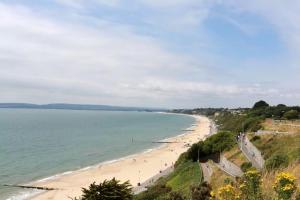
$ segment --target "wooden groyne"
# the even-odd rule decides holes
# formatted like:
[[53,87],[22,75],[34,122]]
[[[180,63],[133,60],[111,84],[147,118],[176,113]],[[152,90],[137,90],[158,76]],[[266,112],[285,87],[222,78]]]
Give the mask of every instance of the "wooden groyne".
[[154,141],[151,143],[164,143],[169,144],[173,143],[177,143],[179,142],[166,141]]
[[14,187],[26,189],[33,189],[44,190],[48,191],[53,190],[59,190],[55,188],[44,187],[32,186],[18,185],[8,184],[4,184],[1,186],[10,187]]

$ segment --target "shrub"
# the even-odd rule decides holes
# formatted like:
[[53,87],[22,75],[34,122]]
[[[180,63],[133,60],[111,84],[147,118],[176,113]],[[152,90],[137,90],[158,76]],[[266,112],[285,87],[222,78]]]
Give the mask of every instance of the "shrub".
[[236,144],[236,140],[234,134],[230,132],[226,131],[221,131],[223,132],[218,132],[218,133],[208,138],[203,144],[203,152],[207,153],[208,154],[212,154],[219,153],[224,151],[229,150]]
[[261,121],[261,117],[251,117],[247,119],[246,119],[244,123],[244,129],[252,132],[255,132],[261,129],[262,127],[260,121]]
[[295,182],[296,178],[292,175],[288,173],[284,173],[282,172],[276,176],[276,180],[273,187],[276,192],[278,196],[278,199],[287,200],[291,199],[292,196],[296,190],[296,184]]
[[289,120],[294,119],[298,119],[299,117],[299,112],[296,110],[290,110],[286,112],[285,112],[283,116],[284,119],[288,119]]
[[171,191],[172,189],[164,184],[155,184],[146,191],[142,193],[137,196],[136,195],[136,199],[141,200],[150,200],[157,199],[157,198],[162,196],[163,195],[168,195]]
[[288,157],[285,155],[280,153],[276,153],[271,156],[271,157],[267,159],[265,165],[266,169],[270,171],[270,170],[277,169],[285,167],[287,167],[289,163]]
[[230,184],[228,184],[218,189],[217,198],[217,199],[224,200],[236,200],[240,199],[240,194],[238,190]]
[[176,168],[181,164],[186,162],[188,158],[188,154],[189,153],[185,152],[181,154],[175,163],[174,166]]
[[240,184],[240,189],[242,193],[243,198],[246,200],[258,200],[262,199],[261,186],[261,175],[258,171],[254,170],[250,170],[246,172],[242,178],[243,181],[241,185]]
[[300,191],[299,189],[295,197],[295,200],[300,200]]
[[225,178],[224,181],[225,184],[229,184],[233,185],[234,183],[232,179],[230,178]]
[[172,192],[169,194],[169,198],[166,200],[185,200],[186,199],[181,193],[177,192]]
[[111,180],[106,180],[98,185],[95,182],[90,185],[88,189],[83,188],[82,190],[83,194],[81,198],[78,199],[83,200],[132,200],[133,198],[132,188],[128,181],[124,183],[122,183],[114,178]]
[[188,150],[187,153],[187,158],[194,161],[195,163],[198,159],[198,156],[202,156],[201,157],[208,155],[207,154],[206,152],[203,152],[203,146],[204,142],[202,141],[201,141],[198,143],[193,144]]
[[250,141],[253,142],[254,142],[261,139],[261,137],[257,135],[256,134],[253,138],[252,137]]
[[236,140],[234,134],[230,132],[224,131],[223,132],[219,132],[216,134],[210,137],[204,141],[200,141],[199,143],[194,144],[188,149],[187,154],[187,158],[194,161],[194,162],[198,160],[198,153],[201,159],[207,156],[222,152],[226,150],[230,150],[236,143]]
[[211,193],[212,189],[210,185],[206,182],[202,182],[200,185],[196,186],[191,186],[191,192],[192,200],[209,200],[211,197]]
[[247,171],[252,168],[252,163],[250,162],[245,162],[243,163],[242,163],[240,167],[242,168],[240,169],[244,172],[248,172]]

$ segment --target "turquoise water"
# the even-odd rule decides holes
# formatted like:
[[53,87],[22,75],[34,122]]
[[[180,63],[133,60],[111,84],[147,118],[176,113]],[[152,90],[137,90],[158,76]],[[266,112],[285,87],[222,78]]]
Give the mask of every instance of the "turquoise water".
[[[152,141],[159,140],[176,135],[181,134],[183,129],[188,127],[195,122],[193,118],[189,116],[157,113],[137,112],[97,111],[48,110],[10,109],[0,109],[0,184],[20,184],[38,180],[57,174],[82,168],[122,157],[155,147]],[[22,199],[31,191],[9,188],[0,186],[0,199]],[[18,197],[11,197],[12,194],[18,194]]]

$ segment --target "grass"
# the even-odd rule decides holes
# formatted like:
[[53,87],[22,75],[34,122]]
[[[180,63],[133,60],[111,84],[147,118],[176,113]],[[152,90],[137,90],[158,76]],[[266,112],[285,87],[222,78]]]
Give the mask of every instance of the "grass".
[[262,180],[262,188],[264,199],[267,200],[271,199],[273,198],[270,198],[275,196],[275,193],[272,187],[275,180],[276,175],[281,172],[287,172],[295,176],[297,180],[297,185],[300,185],[300,163],[298,162],[296,162],[289,165],[289,166],[283,169],[276,171],[271,172],[267,172],[263,173]]
[[276,153],[281,154],[288,156],[290,164],[291,163],[295,161],[300,160],[300,135],[298,132],[297,134],[289,135],[263,135],[257,140],[253,142],[256,147],[261,151],[265,159],[269,158]]
[[235,145],[231,150],[224,152],[224,154],[223,154],[227,159],[235,164],[240,167],[244,162],[248,162],[248,161],[244,155],[240,150],[238,146],[239,145]]
[[274,121],[271,119],[266,119],[262,124],[264,130],[275,131],[283,132],[294,133],[300,133],[300,120],[288,120]]
[[217,167],[217,166],[214,165],[216,164],[211,163],[211,165],[213,169],[213,173],[211,178],[211,182],[210,183],[213,189],[215,189],[219,188],[223,186],[229,181],[233,182],[234,180],[234,178],[228,175]]
[[[198,163],[196,162],[188,161],[184,161],[179,164],[171,174],[166,177],[161,178],[147,191],[135,196],[136,200],[142,199],[144,200],[148,199],[155,200],[161,200],[166,198],[171,191],[181,192],[184,196],[190,198],[190,186],[192,185],[199,184],[202,180],[202,174]],[[170,191],[162,192],[156,187],[159,185],[167,186],[170,190]],[[152,195],[155,193],[160,193],[156,195]],[[155,196],[155,198],[152,197]]]
[[187,196],[189,196],[190,186],[195,184],[199,184],[201,182],[202,178],[202,174],[198,163],[189,161],[188,162],[181,164],[183,165],[178,166],[177,170],[173,173],[167,178],[166,185],[172,188],[172,191],[177,191],[181,192]]

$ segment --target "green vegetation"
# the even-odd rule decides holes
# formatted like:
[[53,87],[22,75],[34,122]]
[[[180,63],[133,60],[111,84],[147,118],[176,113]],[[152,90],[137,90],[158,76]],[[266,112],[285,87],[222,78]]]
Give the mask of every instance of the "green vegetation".
[[[189,114],[203,114],[212,118],[216,122],[219,132],[211,136],[205,140],[192,145],[187,151],[181,155],[175,164],[175,171],[167,177],[160,179],[147,191],[135,196],[135,200],[180,200],[187,199],[198,200],[202,199],[229,200],[236,199],[247,200],[262,199],[266,200],[279,198],[286,199],[295,199],[297,195],[295,191],[296,181],[294,180],[287,183],[275,181],[275,176],[282,171],[293,171],[300,176],[300,169],[299,165],[300,157],[300,134],[277,136],[279,135],[268,135],[254,136],[249,139],[260,149],[266,161],[265,164],[266,170],[262,174],[254,170],[252,164],[248,162],[239,149],[236,140],[237,134],[241,132],[246,132],[251,136],[253,132],[264,129],[265,124],[277,125],[278,121],[266,120],[267,118],[271,118],[275,120],[284,120],[299,119],[300,107],[291,107],[281,104],[275,106],[271,106],[264,101],[258,101],[251,109],[238,108],[238,109],[214,108],[186,110],[175,110],[171,111]],[[202,182],[201,173],[197,160],[207,160],[222,152],[231,161],[240,167],[246,173],[242,178],[235,180],[213,165],[213,174],[211,178],[211,185]],[[282,180],[284,180],[284,175],[281,176]],[[291,188],[290,184],[294,184]]]
[[211,155],[218,153],[220,153],[226,150],[229,150],[236,144],[235,135],[230,132],[223,131],[211,136],[204,141],[200,141],[199,143],[193,144],[191,148],[187,151],[187,159],[190,159],[194,161],[194,162],[198,160],[198,155],[200,159],[201,158],[204,158]]
[[249,161],[248,160],[240,150],[240,149],[237,144],[231,149],[231,150],[223,152],[223,156],[224,156],[230,161],[236,165],[239,166],[240,166],[244,163]]
[[75,200],[132,200],[133,198],[132,188],[128,181],[124,183],[122,183],[114,178],[111,180],[106,180],[98,185],[95,182],[90,185],[88,189],[84,188],[82,189],[83,195],[79,199],[75,198]]
[[241,108],[236,109],[218,108],[200,108],[189,110],[173,110],[172,112],[184,113],[189,114],[199,114],[209,116],[213,118],[218,126],[219,131],[228,131],[236,134],[240,132],[255,132],[263,128],[262,123],[265,119],[270,118],[277,120],[294,119],[300,119],[300,106],[294,106],[290,107],[282,104],[278,104],[277,106],[271,106],[264,101],[258,101],[251,109]]
[[261,122],[262,122],[264,118],[259,116],[255,116],[252,112],[248,111],[244,112],[246,113],[240,114],[242,113],[237,114],[229,112],[224,112],[215,117],[215,120],[219,128],[219,130],[232,132],[236,134],[240,132],[247,131],[254,132],[260,129],[261,129]]
[[283,116],[283,118],[288,119],[286,120],[297,119],[299,118],[299,111],[295,110],[290,110],[286,112],[285,112]]
[[253,107],[253,109],[257,109],[269,107],[269,104],[262,100],[257,102],[256,102]]
[[196,185],[202,182],[202,176],[200,168],[198,163],[186,160],[182,157],[181,161],[177,163],[174,171],[169,176],[159,179],[156,184],[152,186],[146,191],[140,194],[135,196],[135,200],[164,200],[174,198],[174,193],[175,191],[178,197],[179,192],[182,197],[187,197],[188,199],[191,195],[190,188],[192,185]]
[[252,163],[250,162],[245,162],[243,163],[242,163],[240,167],[242,168],[240,169],[244,172],[248,172],[247,171],[252,168]]
[[288,157],[282,153],[275,153],[277,154],[273,154],[270,158],[269,157],[266,161],[265,165],[266,169],[270,171],[271,170],[287,167],[289,163]]
[[268,170],[282,168],[282,167],[286,167],[288,164],[300,161],[300,134],[294,134],[292,135],[264,135],[254,141],[253,142],[256,147],[261,151],[266,161],[265,165]]
[[212,189],[210,185],[208,183],[204,182],[201,183],[201,184],[194,186],[191,187],[191,199],[194,200],[210,200],[211,198],[211,193]]
[[[300,179],[300,135],[296,132],[292,135],[265,135],[257,136],[250,133],[264,128],[267,125],[277,125],[271,120],[265,120],[268,118],[284,120],[288,120],[299,119],[300,107],[291,107],[281,104],[275,106],[271,106],[267,103],[263,101],[259,101],[250,109],[212,109],[176,110],[175,112],[194,114],[204,114],[209,116],[217,122],[219,132],[204,140],[192,145],[187,151],[181,155],[175,164],[175,169],[170,175],[161,178],[153,185],[148,188],[148,190],[137,195],[133,196],[131,185],[127,182],[121,184],[113,178],[111,181],[105,181],[97,186],[94,182],[88,189],[83,189],[83,195],[79,200],[133,200],[185,200],[189,199],[194,200],[228,200],[237,199],[241,200],[272,199],[300,199],[300,193],[296,194],[297,178]],[[197,160],[206,160],[222,152],[231,161],[240,167],[245,173],[243,177],[235,180],[213,165],[213,173],[210,184],[203,182],[202,173]],[[261,173],[254,170],[252,164],[248,162],[239,149],[236,141],[236,137],[239,132],[247,132],[251,136],[250,140],[262,153],[265,159],[265,170]],[[294,172],[297,177],[291,175],[282,171]]]
[[134,197],[134,200],[167,200],[172,190],[170,187],[167,187],[163,180],[164,179],[161,179],[155,184],[147,189],[148,190],[139,194]]
[[173,191],[179,191],[183,192],[186,196],[190,196],[189,195],[190,186],[201,182],[202,180],[202,176],[200,168],[198,163],[193,163],[189,161],[188,161],[178,166],[176,172],[170,175],[167,179],[166,185],[172,188]]

